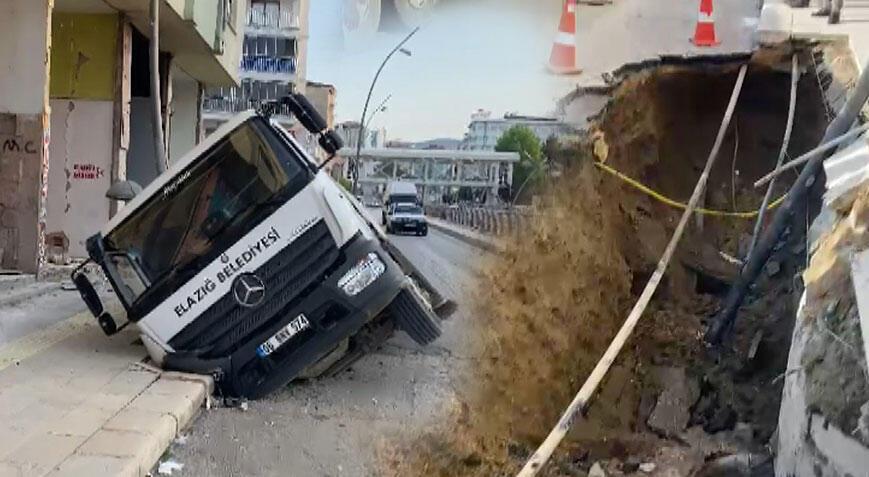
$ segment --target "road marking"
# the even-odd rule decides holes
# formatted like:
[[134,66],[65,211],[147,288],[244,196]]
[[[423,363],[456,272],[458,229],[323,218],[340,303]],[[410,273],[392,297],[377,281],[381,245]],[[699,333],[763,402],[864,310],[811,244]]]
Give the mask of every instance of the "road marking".
[[70,337],[95,327],[95,321],[90,312],[82,312],[49,327],[29,334],[11,342],[0,348],[0,371],[11,365],[16,364]]

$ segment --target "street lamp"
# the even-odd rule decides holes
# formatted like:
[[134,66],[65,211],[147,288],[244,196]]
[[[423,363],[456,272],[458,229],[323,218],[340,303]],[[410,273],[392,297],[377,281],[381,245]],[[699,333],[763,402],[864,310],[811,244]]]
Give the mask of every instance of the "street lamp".
[[393,94],[390,94],[377,106],[368,118],[365,123],[365,125],[369,125],[372,123],[373,119],[377,112],[385,112],[387,109],[386,104],[391,98]]
[[365,121],[372,93],[380,74],[388,61],[396,52],[400,52],[410,58],[412,52],[402,47],[413,35],[417,33],[420,27],[416,27],[400,42],[389,52],[380,65],[371,83],[367,96],[360,121],[360,130],[359,139],[357,145],[356,155],[354,160],[352,192],[355,196],[358,192],[358,184],[359,166],[361,151],[362,139],[365,134]]

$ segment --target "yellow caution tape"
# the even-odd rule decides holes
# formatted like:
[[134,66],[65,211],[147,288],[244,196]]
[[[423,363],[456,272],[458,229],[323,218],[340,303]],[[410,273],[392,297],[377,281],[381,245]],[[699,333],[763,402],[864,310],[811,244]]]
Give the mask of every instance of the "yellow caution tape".
[[[687,204],[682,203],[667,197],[660,193],[610,167],[598,161],[594,161],[595,166],[604,171],[620,179],[638,190],[663,203],[682,210],[687,209]],[[696,208],[695,213],[712,216],[742,218],[748,219],[757,217],[759,213],[757,210],[744,212],[723,211],[700,208]],[[772,210],[783,202],[786,196],[785,194],[770,203],[766,210]]]

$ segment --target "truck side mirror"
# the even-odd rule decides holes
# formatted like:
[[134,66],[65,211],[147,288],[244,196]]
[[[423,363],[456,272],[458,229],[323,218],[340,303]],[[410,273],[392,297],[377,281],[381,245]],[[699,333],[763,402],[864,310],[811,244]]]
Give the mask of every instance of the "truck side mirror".
[[298,93],[294,93],[286,97],[285,100],[293,114],[310,133],[314,134],[318,134],[328,127],[326,122],[316,109],[308,100],[305,96]]
[[343,146],[343,140],[339,134],[333,130],[330,130],[321,135],[318,142],[322,149],[331,155],[337,153]]
[[83,273],[74,273],[72,279],[83,300],[91,312],[95,317],[100,317],[104,312],[104,307],[95,289],[87,276]]

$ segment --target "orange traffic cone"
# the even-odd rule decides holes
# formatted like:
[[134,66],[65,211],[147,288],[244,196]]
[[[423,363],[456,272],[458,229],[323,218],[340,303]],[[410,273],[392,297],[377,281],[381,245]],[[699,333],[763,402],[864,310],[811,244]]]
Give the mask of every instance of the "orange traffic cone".
[[576,7],[575,0],[565,0],[559,25],[558,32],[554,41],[549,61],[549,68],[553,73],[560,74],[566,74],[579,72],[576,66]]
[[699,16],[692,42],[697,46],[701,46],[706,47],[718,45],[719,43],[716,38],[713,11],[713,0],[700,0]]

